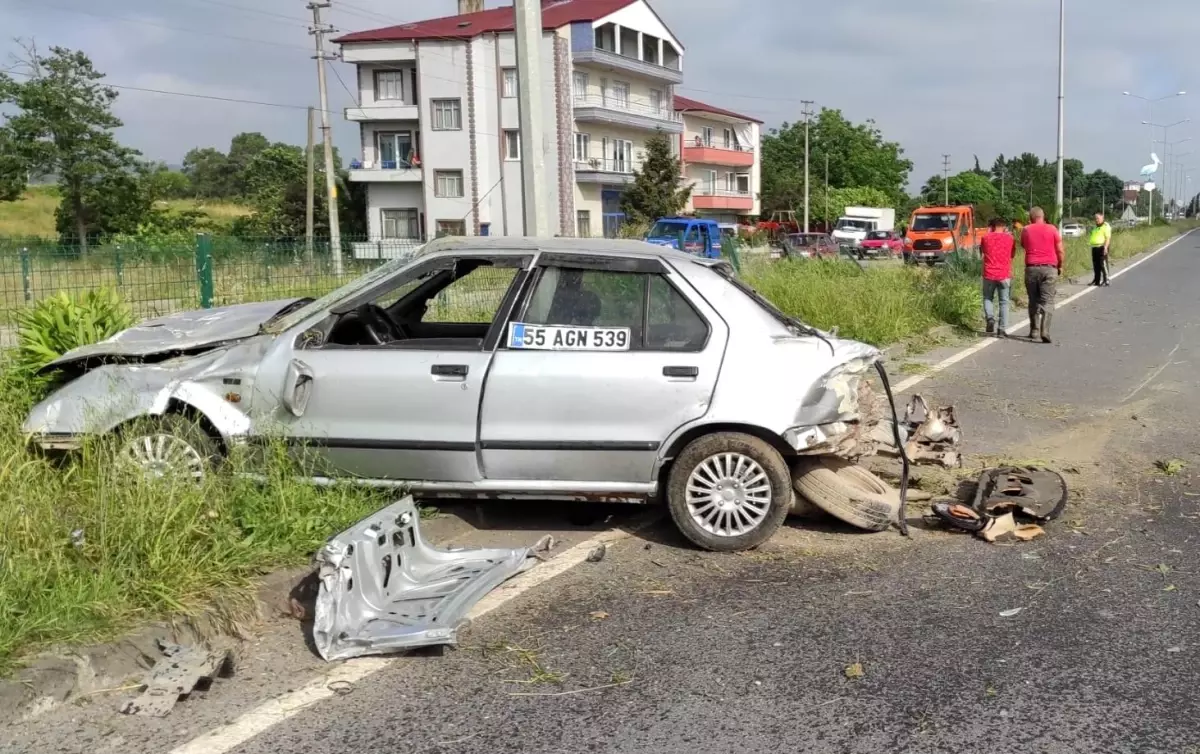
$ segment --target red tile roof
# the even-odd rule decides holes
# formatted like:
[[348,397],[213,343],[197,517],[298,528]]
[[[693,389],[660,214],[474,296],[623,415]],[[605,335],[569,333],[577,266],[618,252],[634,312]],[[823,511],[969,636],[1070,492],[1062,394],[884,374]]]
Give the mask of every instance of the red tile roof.
[[692,111],[709,113],[761,124],[764,122],[755,118],[720,108],[676,94],[673,99],[674,101],[674,110],[681,112]]
[[[337,43],[387,42],[429,39],[468,39],[483,34],[514,30],[514,13],[512,5],[473,13],[420,21],[384,28],[351,33],[332,40]],[[544,30],[553,30],[575,22],[592,22],[633,4],[637,0],[543,0],[542,18]]]

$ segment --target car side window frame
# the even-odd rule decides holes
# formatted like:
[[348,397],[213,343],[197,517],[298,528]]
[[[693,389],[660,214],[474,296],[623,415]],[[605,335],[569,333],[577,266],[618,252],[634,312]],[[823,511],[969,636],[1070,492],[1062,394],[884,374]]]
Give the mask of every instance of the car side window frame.
[[[330,309],[327,317],[298,334],[294,346],[299,350],[324,350],[389,352],[454,351],[493,351],[531,274],[534,255],[527,252],[516,254],[498,254],[494,253],[464,254],[437,257],[421,263],[396,276],[360,293]],[[462,260],[479,260],[492,262],[494,267],[516,269],[516,273],[509,285],[483,338],[479,340],[465,339],[460,343],[450,342],[446,339],[418,339],[394,341],[384,345],[353,345],[331,344],[327,340],[331,330],[341,317],[353,311],[363,304],[376,300],[405,283],[428,273],[453,269]],[[406,295],[416,293],[422,286],[418,286]],[[319,337],[313,337],[313,331],[320,331]]]
[[[697,353],[705,351],[712,340],[713,324],[672,278],[673,271],[658,260],[638,258],[590,255],[543,253],[536,258],[527,273],[526,279],[508,318],[497,336],[499,340],[495,345],[496,349],[516,352],[527,350],[510,348],[501,336],[512,322],[521,322],[527,313],[534,293],[544,277],[545,271],[550,268],[567,269],[602,272],[625,272],[646,275],[646,283],[643,287],[641,334],[641,342],[624,352],[669,353]],[[698,347],[677,349],[647,348],[645,342],[649,324],[651,281],[655,277],[659,277],[680,297],[705,326],[705,338]],[[537,353],[547,353],[539,349]]]

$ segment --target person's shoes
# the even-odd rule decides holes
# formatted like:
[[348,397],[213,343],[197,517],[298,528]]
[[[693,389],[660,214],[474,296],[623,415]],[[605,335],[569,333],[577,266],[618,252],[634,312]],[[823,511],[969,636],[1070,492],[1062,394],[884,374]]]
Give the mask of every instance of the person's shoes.
[[1107,287],[1111,285],[1112,284],[1108,281],[1104,281],[1101,285],[1104,287]]
[[995,337],[1002,339],[1009,338],[1005,328],[1001,326],[996,328]]
[[994,319],[987,319],[986,322],[985,334],[991,336],[996,334],[996,323]]
[[1040,332],[1037,330],[1031,330],[1027,338],[1031,341],[1037,341],[1040,337]]
[[1093,280],[1090,284],[1089,282],[1089,286],[1099,286],[1102,284],[1098,281]]
[[1041,342],[1045,344],[1049,344],[1053,342],[1049,334],[1042,333],[1041,338]]

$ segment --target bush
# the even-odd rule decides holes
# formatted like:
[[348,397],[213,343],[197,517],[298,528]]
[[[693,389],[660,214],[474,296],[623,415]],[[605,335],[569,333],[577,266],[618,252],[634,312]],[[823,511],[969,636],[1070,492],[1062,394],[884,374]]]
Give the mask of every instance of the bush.
[[41,300],[32,308],[17,314],[18,332],[18,345],[13,355],[11,375],[19,380],[30,382],[35,394],[43,386],[34,376],[37,370],[74,348],[104,340],[131,326],[134,322],[132,314],[116,293],[108,289],[98,289],[87,292],[76,300],[63,292]]

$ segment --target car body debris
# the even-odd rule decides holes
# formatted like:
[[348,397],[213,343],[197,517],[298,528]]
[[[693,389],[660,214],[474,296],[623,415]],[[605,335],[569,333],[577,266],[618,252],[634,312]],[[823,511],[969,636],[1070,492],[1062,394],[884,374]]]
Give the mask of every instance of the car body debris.
[[985,469],[980,475],[971,506],[941,502],[932,506],[933,518],[950,528],[970,532],[989,542],[1029,541],[1045,534],[1043,524],[1059,517],[1065,508],[1068,497],[1066,482],[1060,473],[1047,469],[1028,466]]
[[428,545],[420,536],[418,511],[411,495],[369,516],[327,542],[315,557],[320,584],[315,606],[313,637],[317,651],[327,661],[394,652],[425,646],[456,644],[458,631],[472,606],[504,581],[536,564],[532,548],[515,548],[442,550]]
[[183,646],[159,640],[159,646],[164,656],[146,675],[143,694],[122,704],[118,711],[126,714],[164,717],[170,713],[179,699],[188,696],[199,686],[207,686],[215,677],[230,677],[233,672],[233,653],[231,647],[210,649],[198,646]]

